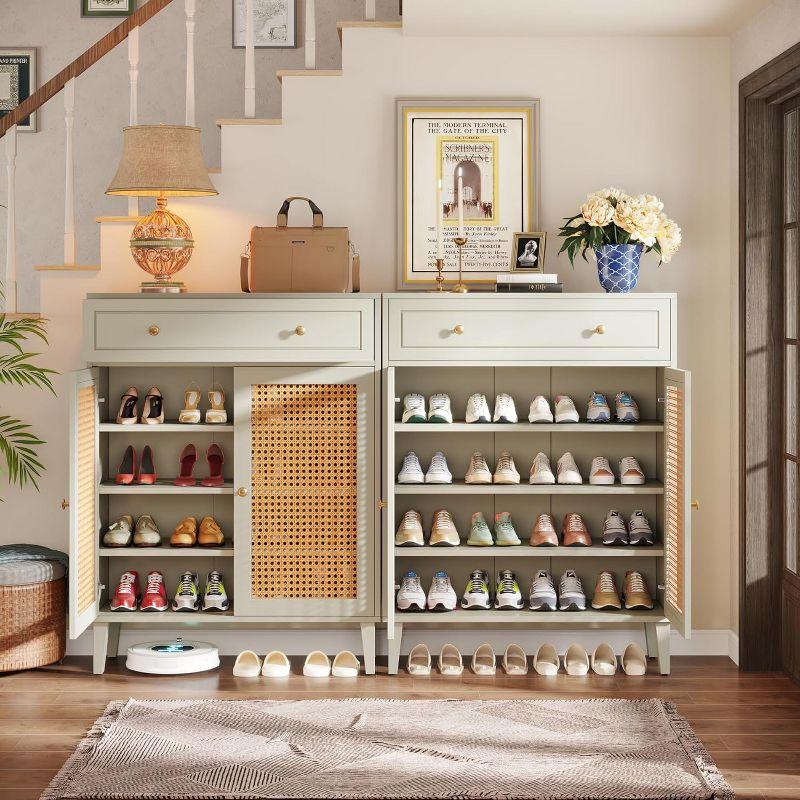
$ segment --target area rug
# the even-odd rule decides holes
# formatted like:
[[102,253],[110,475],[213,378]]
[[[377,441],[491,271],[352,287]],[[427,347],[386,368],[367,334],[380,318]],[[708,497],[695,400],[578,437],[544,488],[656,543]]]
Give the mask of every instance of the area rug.
[[142,800],[313,798],[381,799],[498,798],[518,800],[694,800],[735,797],[697,737],[672,705],[659,700],[513,700],[499,701],[349,699],[292,701],[138,700],[111,703],[42,796],[43,800],[79,799]]

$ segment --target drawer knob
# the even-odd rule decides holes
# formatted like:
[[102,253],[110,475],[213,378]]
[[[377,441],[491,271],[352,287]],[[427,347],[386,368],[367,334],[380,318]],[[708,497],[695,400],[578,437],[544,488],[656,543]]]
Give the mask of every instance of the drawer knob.
[[160,334],[160,329],[158,325],[151,325],[148,329],[148,333],[152,336],[156,336]]
[[239,487],[236,492],[237,496],[242,497],[243,497],[247,496],[248,492],[248,490],[244,487]]
[[606,333],[606,328],[604,324],[598,324],[594,329],[594,333],[601,335]]
[[294,331],[297,336],[301,336],[305,335],[306,331],[306,328],[302,325],[298,325],[295,329]]
[[453,334],[460,335],[464,333],[464,326],[460,324],[456,324],[452,330]]
[[695,510],[699,510],[700,508],[700,504],[698,500],[692,500],[691,503],[691,508]]

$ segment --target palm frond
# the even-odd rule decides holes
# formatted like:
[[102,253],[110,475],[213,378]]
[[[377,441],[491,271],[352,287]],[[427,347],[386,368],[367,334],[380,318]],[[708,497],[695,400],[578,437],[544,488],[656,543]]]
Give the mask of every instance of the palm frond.
[[0,450],[5,460],[8,473],[8,483],[18,485],[21,489],[29,483],[39,490],[37,479],[41,476],[44,469],[33,448],[43,445],[44,441],[37,437],[31,430],[31,426],[9,416],[0,416]]
[[4,344],[14,348],[18,352],[22,352],[21,342],[25,341],[30,336],[36,336],[45,343],[49,342],[46,335],[46,319],[32,318],[8,319],[3,313],[0,317],[0,345]]
[[55,391],[49,376],[55,374],[54,370],[38,366],[28,360],[35,357],[39,354],[20,352],[15,354],[0,356],[0,384],[15,384],[23,387],[27,385],[47,389],[55,395]]

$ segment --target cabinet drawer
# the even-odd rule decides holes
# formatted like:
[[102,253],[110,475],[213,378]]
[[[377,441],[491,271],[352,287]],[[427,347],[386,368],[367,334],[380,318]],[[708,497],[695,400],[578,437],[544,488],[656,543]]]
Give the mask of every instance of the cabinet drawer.
[[388,303],[388,360],[400,362],[429,362],[433,361],[506,363],[543,362],[554,364],[596,363],[671,364],[674,358],[672,339],[674,298],[662,295],[616,298],[563,295],[557,298],[529,298],[519,299],[471,295],[466,297],[432,298],[389,298]]

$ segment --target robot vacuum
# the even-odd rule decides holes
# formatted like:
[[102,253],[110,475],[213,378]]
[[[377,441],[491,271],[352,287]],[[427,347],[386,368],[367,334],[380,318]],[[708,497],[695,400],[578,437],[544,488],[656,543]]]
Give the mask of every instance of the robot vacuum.
[[130,670],[143,673],[163,675],[174,675],[195,673],[214,669],[220,665],[218,648],[214,645],[206,642],[184,641],[179,637],[171,642],[148,642],[130,646],[127,650],[126,666]]

